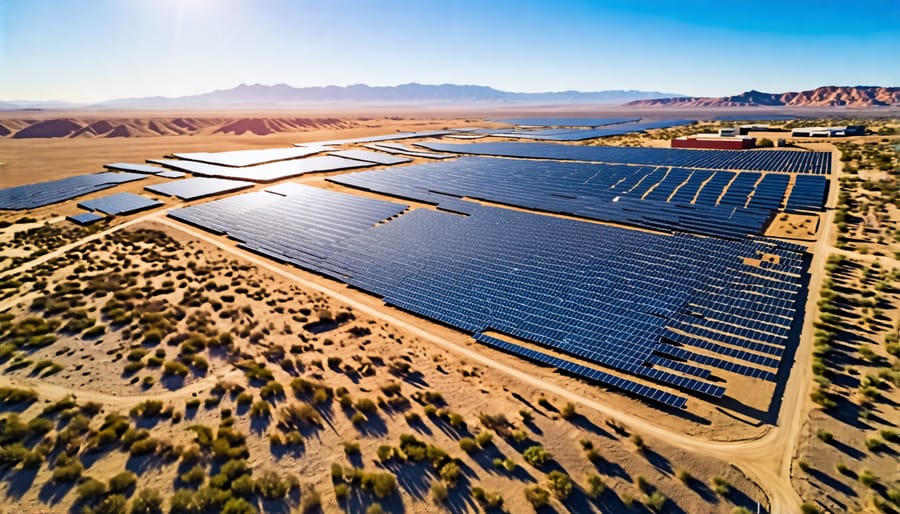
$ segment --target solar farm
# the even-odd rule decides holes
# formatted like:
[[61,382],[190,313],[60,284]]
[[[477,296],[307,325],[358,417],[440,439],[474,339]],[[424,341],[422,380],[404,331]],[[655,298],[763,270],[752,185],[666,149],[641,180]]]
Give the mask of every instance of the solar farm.
[[[778,214],[821,212],[828,196],[831,155],[825,152],[700,150],[591,146],[564,142],[687,124],[690,120],[643,121],[635,118],[504,119],[515,128],[409,132],[302,144],[289,148],[176,153],[141,164],[118,162],[104,166],[116,171],[0,191],[0,208],[19,209],[52,203],[148,176],[168,180],[145,186],[145,191],[186,201],[231,195],[166,211],[170,218],[236,241],[239,247],[335,280],[382,299],[385,304],[466,333],[483,346],[547,366],[599,386],[674,409],[685,409],[693,397],[712,403],[728,395],[728,382],[738,376],[774,384],[795,341],[794,324],[807,278],[805,246],[764,236]],[[130,215],[164,203],[129,192],[82,201],[77,207],[96,212],[70,215],[72,222],[89,225],[107,216]],[[506,139],[487,143],[447,143],[441,138],[463,134]],[[324,177],[311,182],[284,182],[309,176]],[[511,141],[525,138],[552,141],[531,143]]]

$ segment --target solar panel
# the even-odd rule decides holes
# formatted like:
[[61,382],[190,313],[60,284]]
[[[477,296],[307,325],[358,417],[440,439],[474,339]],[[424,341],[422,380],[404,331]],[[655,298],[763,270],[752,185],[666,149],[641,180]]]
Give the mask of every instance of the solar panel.
[[222,166],[200,162],[165,159],[157,159],[151,161],[165,166],[201,176],[247,180],[257,182],[269,182],[315,172],[324,172],[373,166],[373,163],[354,160],[333,156],[320,156],[293,160],[275,162],[253,166],[237,167]]
[[104,216],[102,215],[90,212],[73,215],[66,216],[66,219],[75,223],[83,226],[92,224],[104,218]]
[[344,150],[342,151],[330,152],[329,155],[349,159],[383,165],[393,165],[403,163],[412,162],[409,158],[398,157],[377,152],[373,152],[362,150]]
[[142,164],[119,162],[114,163],[105,164],[104,167],[111,170],[132,172],[136,173],[151,174],[155,175],[165,171],[165,169],[147,164]]
[[102,212],[110,216],[131,214],[163,205],[163,202],[151,199],[138,195],[130,193],[120,193],[78,203],[78,207],[89,210]]
[[164,178],[174,179],[179,178],[183,178],[186,174],[182,172],[170,170],[166,170],[157,174],[156,176]]
[[94,174],[79,175],[63,179],[3,189],[0,189],[0,209],[15,210],[30,209],[44,206],[72,199],[84,195],[110,188],[120,184],[138,180],[145,178],[145,174],[130,173],[105,172]]
[[213,178],[190,178],[187,179],[146,186],[145,189],[150,191],[168,196],[173,196],[185,200],[192,200],[209,196],[242,190],[253,186],[254,184],[250,182],[246,182]]
[[240,167],[253,166],[268,163],[296,159],[322,152],[323,148],[315,147],[291,147],[289,148],[277,148],[242,150],[215,152],[176,153],[172,155],[178,159],[194,161],[217,165],[233,167]]

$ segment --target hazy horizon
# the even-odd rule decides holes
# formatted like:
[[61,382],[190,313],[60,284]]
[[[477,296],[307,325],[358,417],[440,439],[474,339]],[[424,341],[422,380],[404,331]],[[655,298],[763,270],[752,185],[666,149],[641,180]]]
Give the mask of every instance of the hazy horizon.
[[752,89],[769,92],[800,91],[826,85],[850,86],[857,85],[893,86],[900,83],[900,67],[890,65],[900,44],[900,2],[885,0],[867,2],[867,10],[834,3],[764,1],[749,7],[688,0],[676,3],[613,0],[601,2],[492,2],[483,4],[450,1],[439,4],[408,1],[304,2],[303,6],[283,0],[170,0],[29,2],[21,0],[0,0],[0,100],[91,102],[130,97],[183,96],[231,88],[239,84],[288,84],[295,87],[362,84],[385,87],[412,82],[424,84],[472,84],[515,92],[630,90],[657,91],[694,96],[728,96]]

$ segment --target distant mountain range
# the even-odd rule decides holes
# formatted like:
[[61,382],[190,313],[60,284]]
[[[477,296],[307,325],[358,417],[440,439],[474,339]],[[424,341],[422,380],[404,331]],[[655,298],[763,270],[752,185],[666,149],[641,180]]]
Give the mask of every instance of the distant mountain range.
[[766,93],[753,90],[735,96],[725,97],[685,97],[661,98],[634,100],[625,105],[629,106],[642,107],[654,106],[677,107],[750,107],[754,106],[797,107],[861,107],[900,106],[900,87],[856,86],[824,86],[809,91],[780,93]]
[[343,87],[333,86],[296,88],[285,84],[269,85],[255,84],[251,85],[243,84],[233,88],[184,97],[162,97],[128,98],[89,104],[73,104],[57,102],[0,102],[0,110],[39,108],[53,109],[82,107],[120,109],[216,109],[267,108],[398,105],[422,106],[463,105],[483,106],[524,105],[620,105],[629,101],[662,98],[678,98],[681,94],[628,90],[612,90],[592,92],[569,91],[534,93],[507,92],[485,86],[448,84],[432,85],[410,83],[396,86],[376,87],[362,84]]

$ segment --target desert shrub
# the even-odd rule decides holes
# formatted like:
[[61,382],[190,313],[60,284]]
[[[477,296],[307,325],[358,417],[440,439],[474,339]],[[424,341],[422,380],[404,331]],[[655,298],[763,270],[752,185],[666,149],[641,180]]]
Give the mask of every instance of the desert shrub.
[[571,402],[567,402],[561,410],[561,414],[562,418],[568,420],[573,418],[577,413],[575,404]]
[[106,486],[101,482],[92,478],[88,478],[77,487],[76,492],[78,500],[87,504],[92,505],[98,502],[106,493]]
[[569,476],[557,470],[555,470],[550,472],[547,476],[550,482],[550,488],[553,492],[561,501],[565,501],[568,497],[572,490],[573,484]]
[[344,447],[344,451],[346,455],[355,455],[360,453],[360,443],[357,441],[345,441],[343,445]]
[[536,509],[538,509],[548,504],[550,499],[550,495],[548,491],[539,486],[535,485],[534,486],[526,487],[524,492],[527,501]]
[[163,497],[154,489],[144,488],[138,491],[132,502],[131,510],[131,514],[162,514]]
[[478,444],[475,439],[468,437],[464,437],[459,440],[459,445],[462,450],[467,453],[470,453],[474,451],[478,448]]
[[378,458],[380,462],[386,462],[391,459],[394,455],[394,448],[389,445],[380,445],[377,449],[376,453]]
[[250,410],[250,416],[255,418],[259,418],[268,417],[270,413],[271,409],[270,404],[265,401],[261,400],[254,403],[253,404]]
[[606,486],[601,477],[595,473],[590,473],[586,478],[587,487],[585,489],[586,494],[593,499],[599,498],[606,488]]
[[151,418],[157,416],[162,412],[164,404],[159,400],[145,400],[131,409],[130,414],[135,417]]
[[370,490],[377,498],[382,499],[387,497],[394,493],[397,486],[395,476],[388,472],[365,472],[361,478],[361,485],[363,489]]
[[156,451],[158,444],[157,440],[147,437],[149,438],[142,439],[131,444],[130,449],[131,456],[141,456],[150,454]]
[[430,492],[430,496],[436,503],[440,503],[447,499],[448,493],[447,487],[440,481],[435,481],[431,483]]
[[74,459],[73,461],[64,465],[55,467],[52,474],[53,482],[73,483],[80,479],[84,468],[80,461]]
[[336,499],[340,501],[346,498],[349,494],[349,486],[345,483],[338,483],[334,485],[334,491]]
[[31,403],[37,400],[38,396],[36,392],[32,390],[13,387],[0,387],[0,402],[10,405],[25,403]]
[[283,498],[288,493],[288,483],[282,479],[275,471],[267,470],[261,474],[261,475],[256,481],[255,487],[257,492],[263,497],[270,500]]
[[538,467],[542,466],[551,456],[542,446],[537,445],[527,448],[522,454],[524,459],[533,466]]
[[479,447],[485,448],[492,444],[493,436],[492,432],[486,431],[482,431],[476,435],[476,441]]
[[658,491],[654,491],[647,495],[644,502],[651,511],[656,512],[661,512],[667,501],[667,497]]
[[124,495],[118,494],[112,494],[103,498],[99,504],[91,510],[94,514],[125,514],[127,511],[127,499]]
[[281,397],[284,395],[284,389],[282,385],[276,381],[272,380],[260,389],[260,397],[264,399],[268,399],[272,398]]
[[718,495],[722,496],[726,496],[730,491],[730,485],[728,481],[724,478],[720,476],[716,476],[712,478],[712,488]]
[[125,471],[116,475],[110,479],[108,488],[111,493],[121,493],[132,489],[137,484],[137,478],[135,474],[129,471]]
[[816,435],[819,439],[825,442],[830,443],[833,439],[833,434],[825,429],[817,429]]
[[206,477],[206,470],[202,465],[198,464],[180,475],[180,480],[186,484],[193,486],[198,486],[203,483]]
[[224,514],[256,514],[257,512],[256,508],[246,500],[242,498],[236,498],[230,497],[226,502],[222,508],[221,513]]
[[676,472],[676,476],[678,480],[685,484],[689,484],[693,480],[693,476],[689,470],[683,468],[679,468]]
[[356,401],[356,409],[365,414],[370,414],[377,411],[377,406],[371,399],[365,398],[361,398]]
[[454,487],[461,471],[459,467],[456,463],[451,461],[443,465],[440,469],[439,473],[443,481]]
[[817,506],[813,504],[804,502],[801,506],[801,514],[818,514],[821,512]]
[[174,376],[184,377],[188,375],[190,371],[188,367],[184,364],[180,362],[176,361],[165,361],[163,368],[163,374],[166,376]]
[[864,470],[859,473],[858,477],[858,481],[862,484],[867,487],[871,487],[878,482],[878,477],[873,473],[869,470]]

